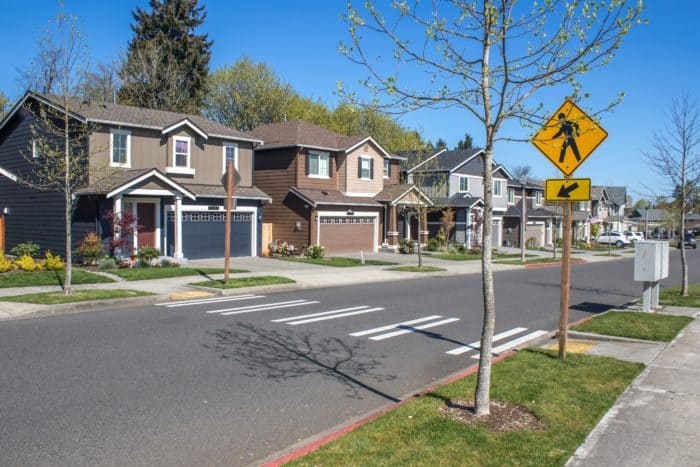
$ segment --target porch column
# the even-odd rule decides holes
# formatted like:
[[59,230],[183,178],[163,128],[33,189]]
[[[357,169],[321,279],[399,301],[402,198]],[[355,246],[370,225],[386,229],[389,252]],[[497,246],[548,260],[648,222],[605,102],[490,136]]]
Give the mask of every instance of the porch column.
[[[121,218],[123,209],[122,196],[118,195],[114,197],[113,204],[113,212],[115,220]],[[115,240],[119,239],[120,235],[118,231],[114,229],[114,224],[111,229],[113,229],[112,234]],[[121,251],[117,248],[114,252],[115,257],[121,257]]]
[[420,208],[419,221],[419,234],[418,239],[421,244],[427,244],[429,231],[428,232],[427,215],[427,209],[424,207]]
[[393,205],[389,207],[389,218],[387,232],[387,242],[389,246],[394,247],[398,247],[398,238],[399,234],[398,230],[397,207]]
[[183,258],[182,245],[182,196],[175,196],[175,212],[174,233],[174,238],[175,250],[173,254],[174,258]]

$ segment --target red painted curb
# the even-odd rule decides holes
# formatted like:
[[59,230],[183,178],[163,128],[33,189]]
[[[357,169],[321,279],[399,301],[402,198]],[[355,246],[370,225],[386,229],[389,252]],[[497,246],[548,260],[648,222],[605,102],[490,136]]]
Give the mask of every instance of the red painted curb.
[[[337,430],[292,451],[274,460],[261,464],[261,467],[279,467],[286,463],[304,456],[318,449],[324,445],[370,422],[410,401],[415,400],[417,396],[423,396],[442,386],[453,382],[473,374],[478,370],[478,364],[475,364],[460,372],[450,376],[435,383],[435,384],[411,397],[387,407],[380,409],[364,418]],[[492,359],[492,364],[496,363],[517,353],[512,350]]]

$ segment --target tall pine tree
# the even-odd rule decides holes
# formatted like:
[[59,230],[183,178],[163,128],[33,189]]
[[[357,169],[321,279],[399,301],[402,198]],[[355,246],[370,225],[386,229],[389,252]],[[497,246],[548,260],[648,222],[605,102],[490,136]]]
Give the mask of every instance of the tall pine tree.
[[142,107],[181,112],[198,113],[203,104],[206,91],[206,83],[211,55],[210,50],[213,42],[208,40],[207,34],[197,34],[196,30],[204,21],[207,16],[203,6],[198,6],[198,0],[150,0],[150,12],[137,7],[133,15],[135,23],[131,25],[134,35],[128,46],[126,59],[119,70],[123,85],[119,93],[119,99],[121,103]]

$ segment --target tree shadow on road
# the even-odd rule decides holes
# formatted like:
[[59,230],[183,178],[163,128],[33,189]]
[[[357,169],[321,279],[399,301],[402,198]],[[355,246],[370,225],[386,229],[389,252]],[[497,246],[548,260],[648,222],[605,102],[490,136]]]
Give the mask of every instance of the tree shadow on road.
[[369,355],[360,353],[359,342],[350,345],[340,339],[317,336],[306,333],[298,333],[258,328],[249,324],[237,323],[226,328],[206,332],[217,341],[213,344],[204,344],[205,348],[218,353],[220,358],[235,360],[247,369],[246,376],[263,378],[273,381],[280,381],[312,375],[319,375],[331,378],[345,387],[347,397],[361,399],[364,390],[393,402],[399,402],[399,399],[376,388],[361,380],[372,380],[375,384],[395,380],[397,376],[383,373],[380,362]]

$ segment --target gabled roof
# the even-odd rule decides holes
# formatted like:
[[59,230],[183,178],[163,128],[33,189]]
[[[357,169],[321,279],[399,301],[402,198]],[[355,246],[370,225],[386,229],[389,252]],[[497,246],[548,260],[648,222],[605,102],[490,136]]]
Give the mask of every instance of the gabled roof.
[[[474,148],[470,149],[464,149],[450,150],[442,149],[438,151],[407,171],[408,174],[418,171],[435,171],[477,176],[483,176],[483,163],[481,157],[484,153],[483,149],[479,148]],[[493,173],[501,169],[508,178],[514,177],[505,167],[493,160]]]
[[[185,184],[183,184],[186,188],[195,194],[199,198],[226,198],[226,188],[222,185]],[[257,200],[271,203],[272,201],[271,197],[257,187],[253,186],[235,186],[233,198],[238,199]]]
[[436,206],[463,207],[470,208],[478,204],[484,205],[482,197],[474,197],[468,194],[462,193],[457,193],[447,198],[437,198],[433,199],[433,204]]
[[627,201],[627,196],[626,187],[622,186],[606,186],[605,189],[607,193],[609,198],[612,202],[618,206],[626,205]]
[[604,197],[608,199],[608,196],[605,187],[601,186],[592,186],[591,189],[591,201],[595,201],[599,200]]
[[636,209],[634,213],[628,217],[642,220],[647,219],[652,222],[660,222],[668,220],[670,214],[668,210],[664,209]]
[[92,194],[104,194],[108,199],[123,193],[128,193],[129,189],[154,178],[169,187],[174,191],[192,199],[196,199],[196,195],[183,185],[175,181],[155,168],[147,168],[145,169],[134,169],[119,171],[108,175],[92,184],[78,193],[83,195]]
[[320,205],[339,205],[366,206],[380,207],[381,203],[377,201],[372,197],[355,197],[349,196],[337,190],[314,189],[294,187],[290,187],[289,191],[313,207]]
[[382,202],[388,202],[392,205],[401,204],[401,202],[405,197],[411,193],[413,193],[421,200],[421,203],[430,206],[434,205],[429,197],[415,185],[411,184],[399,184],[397,185],[388,185],[384,187],[383,191],[375,196],[375,200]]
[[[215,137],[225,139],[263,143],[260,139],[197,115],[190,115],[181,113],[143,108],[111,103],[84,100],[78,97],[69,97],[68,102],[68,108],[71,112],[71,116],[81,121],[109,125],[151,129],[160,131],[171,130],[183,125],[187,125],[195,131],[208,137]],[[0,123],[0,129],[23,106],[28,99],[33,99],[42,103],[58,109],[63,109],[63,98],[58,96],[27,91]]]
[[261,151],[286,147],[304,147],[314,149],[337,152],[350,152],[366,142],[372,142],[386,158],[402,159],[389,153],[370,136],[346,136],[327,129],[315,124],[301,120],[284,121],[262,125],[250,131],[250,134],[264,140],[265,144],[255,149]]

